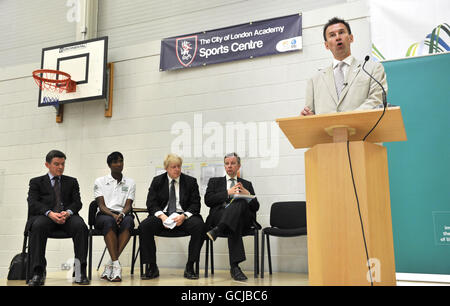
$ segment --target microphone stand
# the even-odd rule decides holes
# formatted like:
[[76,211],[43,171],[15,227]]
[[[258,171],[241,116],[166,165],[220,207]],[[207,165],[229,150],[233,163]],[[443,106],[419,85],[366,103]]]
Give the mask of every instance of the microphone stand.
[[383,92],[382,93],[383,112],[382,113],[378,120],[372,128],[365,136],[363,139],[364,142],[366,139],[376,127],[382,118],[384,116],[387,104],[386,92],[384,88],[381,83],[377,80],[369,73],[363,68],[369,59],[369,58],[368,54],[365,58],[365,60],[362,66],[362,70],[372,79],[380,86]]

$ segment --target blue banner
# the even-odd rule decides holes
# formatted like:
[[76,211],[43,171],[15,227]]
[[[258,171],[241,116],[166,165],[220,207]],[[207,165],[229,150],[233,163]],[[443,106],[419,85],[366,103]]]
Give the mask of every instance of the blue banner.
[[296,14],[288,16],[253,22],[210,31],[178,36],[164,39],[161,42],[160,65],[160,71],[171,70],[226,62],[288,52],[297,51],[302,49],[302,18],[301,14]]

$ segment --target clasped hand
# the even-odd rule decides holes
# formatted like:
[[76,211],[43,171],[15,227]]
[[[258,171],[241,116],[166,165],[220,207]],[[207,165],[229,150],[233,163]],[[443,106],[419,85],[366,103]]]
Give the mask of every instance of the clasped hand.
[[234,194],[240,194],[249,195],[250,193],[247,189],[246,190],[240,182],[239,182],[229,189],[228,190],[228,195],[230,196]]
[[48,215],[49,218],[54,222],[58,224],[64,224],[66,221],[70,216],[69,212],[65,211],[59,212],[61,213],[53,212],[51,211]]

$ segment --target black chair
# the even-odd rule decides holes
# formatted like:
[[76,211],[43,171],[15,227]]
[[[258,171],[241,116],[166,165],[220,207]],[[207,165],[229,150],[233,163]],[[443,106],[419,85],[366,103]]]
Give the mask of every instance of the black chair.
[[[98,204],[95,200],[90,203],[89,207],[88,222],[89,231],[88,238],[88,251],[89,249],[88,256],[88,277],[91,281],[92,277],[92,252],[93,236],[103,236],[102,231],[94,228],[96,214],[98,210]],[[139,230],[136,228],[131,230],[131,235],[133,238],[132,261],[130,274],[133,275],[134,273],[134,266],[138,255],[136,252],[136,237],[139,236]],[[106,247],[105,247],[97,268],[98,271],[106,251]],[[141,267],[141,275],[142,273],[142,265]]]
[[269,269],[269,273],[272,274],[272,267],[270,249],[270,243],[269,236],[284,237],[293,237],[307,234],[306,215],[306,202],[302,201],[289,201],[287,202],[276,202],[272,204],[270,214],[270,227],[267,227],[262,230],[261,257],[261,278],[264,278],[264,238],[266,237],[267,241],[267,245]]
[[[164,229],[159,233],[156,235],[154,235],[158,237],[173,238],[177,238],[190,236],[190,234],[185,231],[176,227],[172,229]],[[199,262],[198,260],[195,264],[195,271],[198,275],[199,273]],[[147,272],[148,268],[148,263],[145,267],[145,272]]]
[[[249,236],[254,236],[254,277],[257,278],[259,273],[259,231],[262,227],[256,222],[254,222],[250,229],[249,229],[243,233],[242,237]],[[205,277],[208,277],[208,260],[210,254],[211,271],[211,275],[215,274],[214,273],[214,261],[213,242],[206,236],[206,241],[205,264]],[[228,236],[224,234],[220,234],[217,238],[221,237],[222,238],[228,238]]]
[[[30,211],[28,210],[27,222],[25,226],[24,235],[23,248],[22,252],[25,253],[27,248],[28,250],[26,268],[26,281],[27,285],[29,283],[31,271],[30,272],[31,266],[30,267],[31,261],[31,252],[32,248],[30,239],[32,232],[32,220],[30,220]],[[53,231],[49,234],[48,238],[59,239],[63,239],[72,238],[72,237],[62,230],[58,228],[58,230]]]

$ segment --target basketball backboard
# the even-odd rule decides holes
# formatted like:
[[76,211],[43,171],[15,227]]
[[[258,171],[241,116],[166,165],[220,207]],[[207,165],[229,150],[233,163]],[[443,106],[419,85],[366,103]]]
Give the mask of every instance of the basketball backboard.
[[[50,69],[62,71],[70,74],[72,80],[77,83],[75,92],[68,92],[63,91],[59,96],[59,103],[62,104],[92,100],[105,99],[107,94],[107,62],[108,36],[99,38],[75,42],[67,44],[49,47],[42,49],[41,69]],[[39,89],[38,106],[49,106],[50,104],[45,102],[46,91]]]

